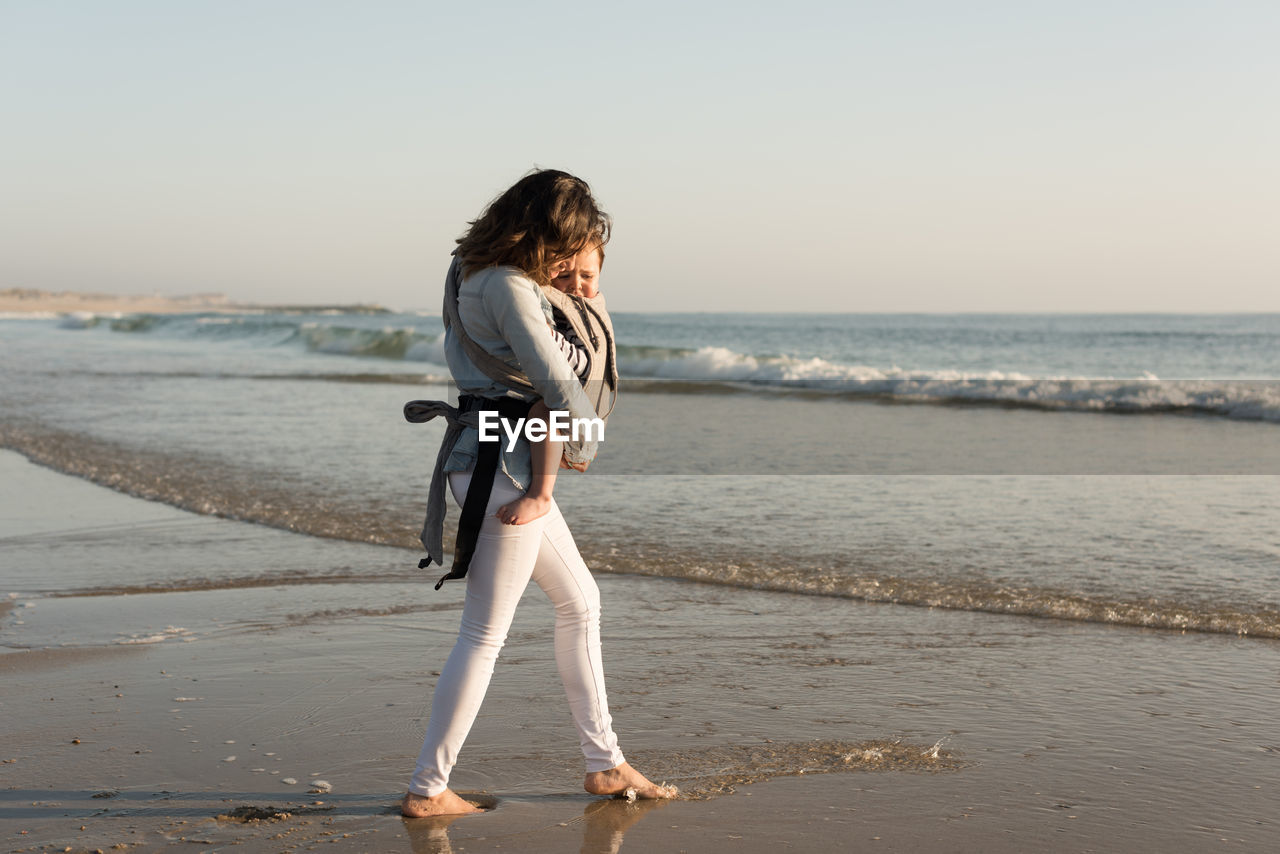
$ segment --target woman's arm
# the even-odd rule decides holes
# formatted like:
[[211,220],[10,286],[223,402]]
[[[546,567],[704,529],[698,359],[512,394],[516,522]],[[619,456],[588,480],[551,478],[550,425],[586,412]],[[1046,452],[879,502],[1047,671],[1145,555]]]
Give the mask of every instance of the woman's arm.
[[[596,414],[566,358],[553,339],[542,308],[541,296],[536,284],[513,271],[507,274],[492,276],[483,287],[482,300],[500,335],[516,356],[520,366],[550,410],[565,410],[571,419],[595,419]],[[593,441],[566,445],[565,456],[570,464],[586,464],[594,458],[597,444]]]

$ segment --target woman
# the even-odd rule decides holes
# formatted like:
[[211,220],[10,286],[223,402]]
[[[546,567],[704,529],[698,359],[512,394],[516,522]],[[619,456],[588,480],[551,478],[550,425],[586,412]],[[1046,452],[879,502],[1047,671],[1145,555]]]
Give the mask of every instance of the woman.
[[[523,439],[508,451],[506,444],[478,441],[475,413],[493,410],[513,419],[540,397],[551,410],[567,410],[572,419],[596,416],[548,327],[549,305],[539,289],[574,264],[577,253],[608,241],[610,220],[599,210],[586,183],[564,172],[542,169],[525,177],[491,203],[460,240],[446,285],[446,358],[461,398],[438,458],[431,501],[442,501],[444,475],[463,512],[453,570],[445,578],[465,577],[467,586],[459,636],[437,683],[424,744],[401,808],[408,817],[470,813],[479,809],[449,790],[446,782],[463,742],[477,714],[519,600],[530,579],[535,580],[555,605],[555,657],[588,765],[584,788],[592,794],[613,795],[632,789],[642,798],[674,798],[674,788],[656,786],[628,765],[618,747],[608,710],[600,653],[598,590],[557,507],[525,525],[508,526],[495,516],[497,509],[523,494],[530,481],[529,446]],[[593,441],[567,445],[562,466],[584,469],[596,452]],[[422,537],[431,557],[439,562],[440,508],[432,508]],[[512,376],[497,380],[476,364],[495,358]]]

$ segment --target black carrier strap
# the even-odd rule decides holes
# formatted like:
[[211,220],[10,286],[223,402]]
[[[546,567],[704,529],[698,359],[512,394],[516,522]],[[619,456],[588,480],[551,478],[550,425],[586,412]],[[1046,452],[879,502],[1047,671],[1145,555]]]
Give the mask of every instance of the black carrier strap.
[[[499,463],[503,441],[501,437],[499,441],[479,442],[477,458],[462,509],[456,540],[454,559],[450,571],[437,582],[434,589],[439,590],[446,580],[465,577],[476,548],[478,537],[485,515]],[[500,418],[512,423],[527,416],[532,403],[512,398],[491,399],[462,394],[459,398],[459,411],[496,411]],[[429,558],[419,566],[431,563]]]

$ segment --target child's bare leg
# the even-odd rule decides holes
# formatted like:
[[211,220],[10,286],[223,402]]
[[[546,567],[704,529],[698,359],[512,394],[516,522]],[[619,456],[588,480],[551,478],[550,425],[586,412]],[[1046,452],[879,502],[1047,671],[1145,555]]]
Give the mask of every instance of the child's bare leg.
[[[556,476],[563,451],[563,443],[548,438],[541,441],[530,443],[532,476],[530,485],[525,495],[499,508],[496,514],[503,523],[514,525],[526,524],[548,513],[551,507]],[[530,409],[528,418],[541,420],[548,424],[550,413],[544,402],[539,399]]]

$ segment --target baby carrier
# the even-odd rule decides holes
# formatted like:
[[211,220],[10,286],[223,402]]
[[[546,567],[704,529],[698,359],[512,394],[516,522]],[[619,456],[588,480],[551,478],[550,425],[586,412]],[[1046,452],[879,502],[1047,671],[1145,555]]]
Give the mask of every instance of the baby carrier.
[[[461,394],[457,408],[443,401],[411,401],[405,404],[404,417],[412,423],[422,423],[443,415],[449,422],[433,471],[427,514],[420,538],[429,555],[418,563],[424,569],[434,561],[443,565],[442,533],[445,508],[443,467],[464,427],[477,426],[479,412],[493,411],[510,420],[525,415],[530,404],[513,398],[489,399]],[[598,417],[605,421],[616,403],[618,380],[614,334],[603,296],[585,297],[568,295],[544,285],[541,292],[550,301],[557,320],[567,322],[587,354],[589,369],[581,379],[587,397]],[[474,549],[500,458],[500,443],[482,441],[461,515],[452,569],[435,585],[438,590],[446,579],[465,577]],[[452,331],[469,359],[481,372],[500,384],[522,391],[536,392],[527,375],[485,350],[467,334],[458,312],[458,294],[462,276],[458,258],[453,259],[446,278],[442,317],[446,331]]]

